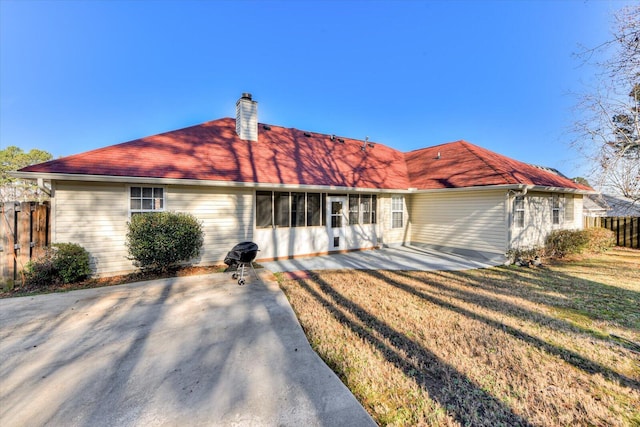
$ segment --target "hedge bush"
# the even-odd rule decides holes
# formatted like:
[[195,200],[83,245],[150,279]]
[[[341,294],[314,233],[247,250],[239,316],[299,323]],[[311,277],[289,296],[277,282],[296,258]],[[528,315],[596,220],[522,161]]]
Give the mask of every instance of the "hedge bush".
[[584,230],[587,234],[589,239],[589,243],[587,244],[586,251],[594,253],[599,253],[603,252],[612,247],[616,245],[615,233],[611,230],[604,228],[589,228]]
[[33,287],[47,287],[52,285],[72,283],[80,281],[90,277],[91,273],[90,264],[90,254],[81,246],[74,243],[58,243],[52,245],[39,257],[27,263],[25,267],[25,285]]
[[590,228],[582,230],[557,230],[550,233],[547,237],[545,243],[545,249],[547,256],[561,258],[567,255],[574,254],[580,254],[586,252],[595,253],[604,251],[615,245],[614,234],[610,230],[599,228]]
[[166,270],[179,264],[187,262],[199,256],[203,243],[203,233],[201,224],[193,215],[185,213],[163,212],[155,212],[133,215],[128,225],[128,230],[126,238],[126,244],[129,254],[129,259],[133,260],[134,265],[144,270]]

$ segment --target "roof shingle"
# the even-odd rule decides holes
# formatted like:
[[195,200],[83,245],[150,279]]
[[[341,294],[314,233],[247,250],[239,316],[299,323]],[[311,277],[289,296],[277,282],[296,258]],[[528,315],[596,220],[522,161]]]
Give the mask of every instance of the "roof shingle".
[[86,152],[23,168],[20,172],[91,175],[121,177],[164,178],[249,183],[303,185],[371,189],[434,189],[513,184],[535,185],[585,190],[592,190],[561,176],[509,158],[463,141],[440,145],[410,152],[405,154],[379,143],[362,151],[365,142],[346,138],[333,138],[328,135],[275,126],[259,125],[258,142],[241,140],[236,134],[235,119],[225,118],[189,127]]

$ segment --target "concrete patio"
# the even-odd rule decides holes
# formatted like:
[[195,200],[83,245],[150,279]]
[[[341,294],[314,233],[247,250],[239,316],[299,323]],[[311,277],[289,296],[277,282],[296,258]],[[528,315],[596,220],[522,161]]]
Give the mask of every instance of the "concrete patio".
[[335,269],[382,270],[457,271],[480,268],[485,268],[504,264],[505,256],[469,252],[468,254],[462,254],[448,253],[425,247],[407,246],[380,248],[379,249],[318,256],[266,262],[259,263],[266,269],[275,272],[307,271]]

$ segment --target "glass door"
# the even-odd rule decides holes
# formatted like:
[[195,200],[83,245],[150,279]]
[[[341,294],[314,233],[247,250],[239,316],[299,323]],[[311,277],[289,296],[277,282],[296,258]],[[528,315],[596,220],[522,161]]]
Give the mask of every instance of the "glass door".
[[329,250],[338,250],[346,248],[345,241],[345,229],[347,224],[346,211],[346,196],[327,196],[327,215],[329,219],[328,223],[329,243]]

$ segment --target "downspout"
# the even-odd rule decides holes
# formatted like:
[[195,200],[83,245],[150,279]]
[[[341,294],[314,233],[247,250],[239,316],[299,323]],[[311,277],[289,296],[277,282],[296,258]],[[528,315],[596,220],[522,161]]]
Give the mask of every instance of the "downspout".
[[45,186],[43,178],[37,178],[37,184],[38,188],[42,190],[43,192],[49,196],[51,196],[51,189]]

